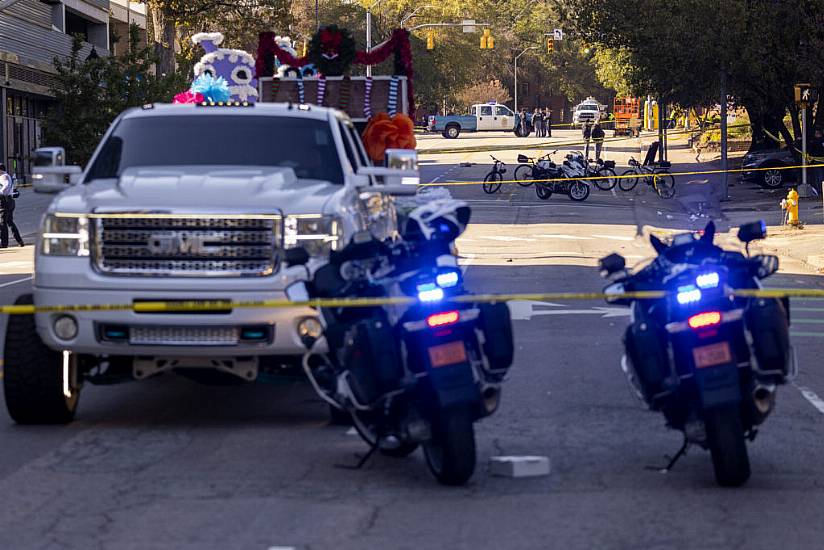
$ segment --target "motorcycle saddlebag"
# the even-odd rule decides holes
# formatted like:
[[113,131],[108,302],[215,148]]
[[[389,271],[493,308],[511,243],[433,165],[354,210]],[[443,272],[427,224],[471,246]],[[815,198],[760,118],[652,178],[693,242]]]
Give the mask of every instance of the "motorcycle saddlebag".
[[[667,335],[663,329],[657,325],[653,319],[644,314],[636,313],[636,321],[627,328],[624,340],[628,357],[634,370],[641,390],[647,403],[651,406],[655,405],[656,397],[669,393],[675,380],[666,347]],[[640,311],[639,307],[636,312]]]
[[790,354],[789,327],[787,312],[782,301],[778,299],[758,298],[751,300],[745,315],[746,324],[752,336],[754,353],[758,363],[756,373],[759,379],[765,380],[774,383],[782,383],[786,381],[791,359]]
[[488,360],[492,373],[501,377],[506,374],[513,361],[514,355],[514,342],[510,312],[506,303],[494,303],[480,304],[480,327],[484,336],[483,350]]
[[385,319],[371,317],[352,324],[344,339],[342,366],[351,373],[349,382],[355,396],[362,405],[370,404],[386,393],[398,388],[403,377],[403,369],[396,339],[391,326]]
[[522,154],[519,154],[517,158],[517,162],[524,164],[529,162],[529,158],[526,156]]

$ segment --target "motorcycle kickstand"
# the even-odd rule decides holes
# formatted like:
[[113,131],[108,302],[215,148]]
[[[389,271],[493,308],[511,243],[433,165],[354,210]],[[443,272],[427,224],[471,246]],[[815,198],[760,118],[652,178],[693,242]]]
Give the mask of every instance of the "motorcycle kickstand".
[[662,468],[654,466],[646,466],[645,468],[646,470],[657,471],[663,474],[669,473],[677,462],[685,455],[690,445],[689,441],[685,436],[682,446],[672,458],[670,458],[665,455],[665,458],[669,458],[669,462],[666,466]]
[[379,448],[379,443],[376,441],[374,445],[370,446],[369,450],[362,456],[360,458],[357,464],[353,466],[349,465],[341,464],[335,464],[336,468],[348,470],[360,470]]

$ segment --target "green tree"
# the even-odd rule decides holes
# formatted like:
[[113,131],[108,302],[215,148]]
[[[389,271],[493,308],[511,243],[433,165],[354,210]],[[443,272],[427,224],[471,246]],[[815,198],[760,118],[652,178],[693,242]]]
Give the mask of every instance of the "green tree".
[[140,47],[138,28],[132,24],[129,38],[130,46],[122,56],[81,59],[82,39],[78,36],[74,36],[72,51],[67,59],[55,58],[54,63],[57,74],[53,91],[56,101],[43,124],[43,142],[48,145],[65,147],[70,163],[83,165],[87,162],[111,122],[125,109],[153,102],[169,102],[175,93],[185,88],[184,79],[179,75],[164,76],[155,74],[153,69],[156,59],[152,48]]

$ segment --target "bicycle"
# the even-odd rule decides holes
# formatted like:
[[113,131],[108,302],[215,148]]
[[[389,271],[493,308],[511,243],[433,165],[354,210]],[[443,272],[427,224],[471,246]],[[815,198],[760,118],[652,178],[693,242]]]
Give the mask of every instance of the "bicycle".
[[518,155],[517,159],[520,164],[515,169],[513,175],[514,178],[521,187],[528,187],[533,184],[534,172],[537,162],[544,160],[548,160],[551,155],[557,152],[557,150],[536,159],[528,157],[522,154]]
[[[623,191],[632,191],[642,179],[646,185],[653,187],[658,196],[665,199],[669,199],[675,197],[675,181],[673,176],[669,173],[670,163],[665,160],[650,166],[646,166],[631,157],[629,161],[630,168],[623,173],[621,178],[618,182],[619,188]],[[637,177],[626,177],[635,175]]]
[[505,163],[490,155],[494,162],[494,164],[490,172],[485,176],[483,186],[483,191],[488,194],[492,194],[498,191],[502,187],[503,175],[506,172]]

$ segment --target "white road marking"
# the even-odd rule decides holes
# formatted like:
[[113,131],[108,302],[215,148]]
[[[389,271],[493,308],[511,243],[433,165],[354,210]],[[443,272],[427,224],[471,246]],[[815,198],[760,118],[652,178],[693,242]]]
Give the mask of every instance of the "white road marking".
[[458,262],[461,269],[463,275],[465,276],[466,272],[475,259],[475,254],[468,254],[463,257],[458,259]]
[[[824,319],[803,319],[793,318],[791,323],[806,324],[824,324]],[[791,312],[795,310],[791,308]]]
[[557,310],[553,309],[539,310],[535,310],[536,306],[549,306],[562,307],[564,305],[537,301],[509,301],[510,312],[512,320],[528,320],[538,316],[573,315],[598,315],[602,318],[626,317],[630,315],[629,308],[616,308],[599,306],[587,309],[565,309]]
[[491,236],[480,236],[479,238],[490,240],[510,242],[516,241],[525,242],[534,242],[536,239],[528,238],[511,236],[499,235],[495,235]]
[[558,234],[534,234],[533,237],[545,238],[567,240],[595,240],[594,237],[581,236]]
[[824,312],[824,308],[810,307],[799,307],[791,306],[791,312],[801,311],[806,312]]
[[824,332],[820,333],[813,332],[809,332],[795,331],[791,330],[790,332],[791,336],[800,337],[813,337],[824,338]]
[[28,277],[0,284],[0,288],[11,286],[19,283],[29,281],[33,279],[33,276],[28,276]]
[[814,392],[808,388],[800,386],[793,384],[800,392],[802,396],[816,408],[820,413],[824,414],[824,401]]
[[635,240],[635,237],[631,237],[614,235],[606,235],[594,234],[591,236],[598,238],[613,240],[624,241],[630,242]]

